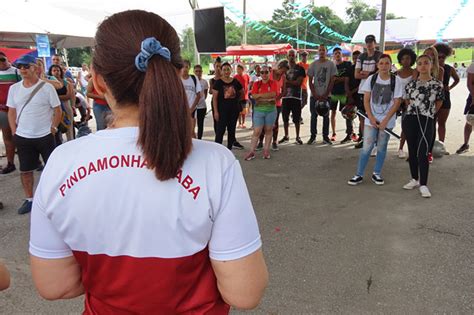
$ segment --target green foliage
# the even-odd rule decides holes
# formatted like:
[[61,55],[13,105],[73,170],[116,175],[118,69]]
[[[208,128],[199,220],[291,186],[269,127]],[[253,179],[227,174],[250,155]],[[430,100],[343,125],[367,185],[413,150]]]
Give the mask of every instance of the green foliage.
[[182,58],[188,60],[193,64],[194,64],[195,60],[195,55],[194,36],[194,32],[192,28],[188,27],[184,29],[180,35],[181,41],[181,52]]
[[84,63],[91,64],[92,52],[90,47],[85,47],[87,48],[72,48],[67,50],[68,58],[68,62],[69,66],[78,67],[79,67]]

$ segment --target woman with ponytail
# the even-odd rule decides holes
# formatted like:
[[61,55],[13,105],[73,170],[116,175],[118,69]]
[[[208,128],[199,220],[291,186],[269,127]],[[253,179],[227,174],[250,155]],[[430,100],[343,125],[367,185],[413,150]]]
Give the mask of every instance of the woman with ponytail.
[[92,80],[97,91],[105,96],[114,116],[108,128],[65,144],[54,151],[38,185],[32,211],[30,249],[33,279],[40,295],[49,300],[64,299],[85,295],[85,314],[227,314],[231,306],[248,309],[258,306],[267,282],[267,272],[261,249],[261,239],[256,219],[239,163],[229,150],[214,143],[192,140],[192,128],[186,96],[179,74],[183,65],[180,53],[180,41],[175,31],[164,19],[153,13],[137,10],[118,13],[106,19],[98,28],[93,58]]

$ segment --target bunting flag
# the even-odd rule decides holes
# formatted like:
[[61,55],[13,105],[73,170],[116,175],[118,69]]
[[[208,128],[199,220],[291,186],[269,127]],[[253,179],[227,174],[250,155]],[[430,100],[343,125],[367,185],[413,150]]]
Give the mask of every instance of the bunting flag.
[[282,33],[268,26],[257,21],[251,19],[247,16],[241,11],[233,6],[230,2],[220,1],[223,6],[237,17],[243,21],[245,21],[248,26],[257,31],[261,31],[271,35],[279,40],[293,41],[300,45],[305,45],[311,47],[318,47],[319,45],[318,43],[308,42]]
[[461,11],[469,2],[469,0],[461,0],[460,6],[456,9],[450,17],[446,20],[444,25],[438,30],[437,35],[437,40],[438,42],[442,42],[444,33],[449,26],[452,22],[457,16]]
[[306,6],[300,3],[290,3],[291,7],[292,6],[296,13],[301,14],[303,19],[304,19],[308,22],[310,26],[319,25],[320,29],[320,34],[322,35],[326,34],[329,36],[335,37],[345,42],[350,42],[352,39],[352,37],[346,36],[339,33],[333,30],[315,17],[312,14],[311,10]]

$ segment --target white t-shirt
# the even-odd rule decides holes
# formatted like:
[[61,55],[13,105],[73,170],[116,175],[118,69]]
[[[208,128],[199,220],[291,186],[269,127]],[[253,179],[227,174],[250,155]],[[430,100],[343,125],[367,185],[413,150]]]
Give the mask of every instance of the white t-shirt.
[[77,92],[76,95],[76,99],[79,99],[79,104],[76,105],[76,108],[82,107],[83,109],[87,109],[89,107],[87,102],[85,98],[81,93]]
[[207,108],[205,96],[204,92],[205,90],[209,90],[209,85],[207,81],[203,79],[200,79],[199,81],[201,85],[202,89],[201,94],[201,98],[197,106],[198,109],[202,109]]
[[175,178],[165,181],[157,180],[153,171],[146,168],[146,162],[137,146],[138,127],[103,130],[64,144],[53,152],[43,173],[34,198],[31,225],[30,252],[37,257],[48,258],[59,258],[71,256],[74,251],[86,252],[90,255],[105,254],[110,256],[153,257],[167,258],[190,257],[208,247],[211,258],[217,260],[235,260],[253,253],[261,247],[261,239],[254,211],[239,163],[231,152],[221,145],[193,139],[193,149]]
[[[387,115],[394,104],[394,98],[402,98],[403,94],[402,83],[399,77],[395,77],[395,88],[392,94],[390,83],[391,82],[390,78],[387,80],[382,80],[378,74],[378,76],[372,91],[371,82],[373,75],[371,75],[365,82],[361,90],[363,93],[370,92],[371,94],[370,102],[372,115],[375,117],[378,122],[381,122]],[[395,127],[396,121],[396,115],[393,115],[387,125],[387,128],[391,129]],[[369,120],[365,118],[365,125],[371,126],[371,124]]]
[[[360,55],[359,56],[356,62],[355,69],[355,70],[359,69],[362,71],[368,72],[372,72],[376,71],[377,67],[377,63],[379,59],[382,54],[380,51],[376,50],[374,53],[374,55],[369,57],[367,52]],[[359,94],[363,94],[362,88],[367,80],[369,79],[361,79],[358,92]]]
[[191,76],[191,74],[186,80],[182,78],[181,79],[187,96],[189,107],[191,108],[195,100],[197,94],[201,92],[203,90],[199,81],[196,76],[196,84],[194,84],[194,82]]
[[89,74],[89,71],[85,71],[81,69],[80,72],[80,81],[81,87],[87,87],[88,83],[88,80],[87,82],[86,78]]
[[30,95],[35,88],[41,81],[40,79],[36,84],[28,88],[24,87],[23,80],[11,86],[8,94],[7,105],[8,107],[16,109],[17,121],[21,111],[22,113],[17,124],[16,134],[25,138],[41,138],[51,133],[52,117],[53,119],[54,108],[60,106],[60,101],[56,91],[52,85],[46,82],[22,111],[23,106],[28,99]]
[[470,63],[472,64],[467,68],[466,72],[469,74],[474,74],[474,63]]

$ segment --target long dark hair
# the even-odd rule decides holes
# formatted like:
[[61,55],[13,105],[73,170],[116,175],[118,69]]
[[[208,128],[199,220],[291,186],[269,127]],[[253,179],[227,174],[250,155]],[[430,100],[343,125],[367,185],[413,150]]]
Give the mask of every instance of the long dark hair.
[[61,66],[57,65],[51,65],[48,71],[48,75],[51,76],[53,76],[52,72],[53,68],[58,68],[60,72],[60,78],[63,79],[64,79],[64,72]]
[[[103,21],[98,28],[96,35],[96,45],[93,58],[93,67],[96,73],[102,75],[107,85],[110,89],[119,106],[128,106],[124,104],[137,104],[139,108],[139,132],[138,143],[142,150],[149,168],[154,170],[156,177],[160,180],[167,180],[175,177],[191,150],[192,146],[192,136],[190,116],[185,92],[178,71],[184,66],[180,53],[180,42],[176,32],[164,19],[154,13],[138,10],[131,10],[115,14]],[[146,72],[139,71],[135,65],[135,58],[140,51],[142,40],[153,36],[171,51],[171,62],[158,55],[153,56],[149,61]]]

